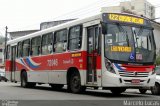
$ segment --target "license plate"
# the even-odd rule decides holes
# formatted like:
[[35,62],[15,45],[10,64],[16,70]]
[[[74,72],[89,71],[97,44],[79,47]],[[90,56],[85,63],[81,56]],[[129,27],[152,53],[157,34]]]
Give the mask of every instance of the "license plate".
[[132,82],[131,83],[135,84],[139,84],[140,83],[140,79],[132,79]]

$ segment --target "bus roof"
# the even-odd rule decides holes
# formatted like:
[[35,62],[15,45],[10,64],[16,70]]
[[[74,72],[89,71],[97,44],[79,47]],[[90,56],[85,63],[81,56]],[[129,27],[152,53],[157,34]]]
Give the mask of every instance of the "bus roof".
[[96,20],[97,18],[97,20],[101,18],[101,15],[99,14],[94,16],[81,19],[79,19],[67,22],[59,25],[48,28],[43,30],[32,33],[21,37],[16,38],[12,40],[10,40],[6,43],[9,44],[11,44],[16,43],[25,39],[33,38],[34,37],[45,34],[56,31],[62,29],[74,26],[75,25],[81,24],[92,20]]
[[[23,40],[32,38],[38,36],[49,33],[62,29],[74,26],[80,24],[88,22],[94,20],[102,20],[102,14],[105,14],[103,13],[100,14],[88,17],[86,17],[84,18],[71,21],[55,26],[39,31],[23,36],[12,40],[10,40],[7,42],[7,46],[9,44],[15,44]],[[133,14],[123,13],[112,13],[115,14],[127,15],[132,16],[140,18],[145,18],[143,19],[148,20],[147,18],[138,16]],[[111,13],[105,13],[108,14],[113,14]]]

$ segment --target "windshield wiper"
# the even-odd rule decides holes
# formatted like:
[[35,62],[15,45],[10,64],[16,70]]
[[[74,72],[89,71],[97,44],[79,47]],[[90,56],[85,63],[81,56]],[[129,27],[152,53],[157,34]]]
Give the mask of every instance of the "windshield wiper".
[[125,31],[121,25],[118,25],[122,32],[123,31],[125,33],[126,37],[127,46],[129,47],[129,40],[127,31]]
[[135,47],[136,49],[138,47],[138,43],[137,38],[138,40],[136,32],[134,31],[136,30],[133,30],[135,42]]
[[139,33],[136,33],[137,36],[141,36],[139,35],[142,34],[143,30],[143,28],[141,27],[138,32]]
[[[139,40],[141,33],[142,35],[143,29],[143,27],[138,28],[132,27],[132,31],[133,31],[136,45],[136,47],[139,47],[138,42],[138,38]],[[137,30],[139,31],[136,31]],[[141,45],[140,44],[140,46],[141,46]]]
[[126,35],[126,39],[128,47],[129,47],[129,40],[127,31],[125,31]]

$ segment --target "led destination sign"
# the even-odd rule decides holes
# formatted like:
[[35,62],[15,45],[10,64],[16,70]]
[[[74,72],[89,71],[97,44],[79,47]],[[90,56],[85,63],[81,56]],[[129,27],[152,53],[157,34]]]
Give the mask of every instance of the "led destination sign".
[[119,23],[132,24],[140,25],[144,26],[151,27],[151,24],[149,20],[139,17],[138,17],[131,15],[125,14],[111,13],[104,13],[103,16],[103,22],[115,22]]
[[119,46],[111,46],[111,51],[114,52],[131,52],[131,47]]
[[116,14],[109,14],[109,20],[111,20],[123,22],[133,23],[138,24],[144,24],[144,19],[131,16],[122,15]]

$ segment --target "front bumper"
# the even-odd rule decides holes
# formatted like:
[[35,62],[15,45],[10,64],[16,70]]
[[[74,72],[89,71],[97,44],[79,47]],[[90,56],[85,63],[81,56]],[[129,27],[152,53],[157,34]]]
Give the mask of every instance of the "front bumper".
[[[102,82],[102,87],[122,87],[133,88],[148,87],[154,86],[155,82],[156,75],[154,74],[155,75],[150,75],[147,77],[123,77],[119,75],[111,73],[107,71],[103,73]],[[139,83],[133,83],[133,80],[139,80]]]

